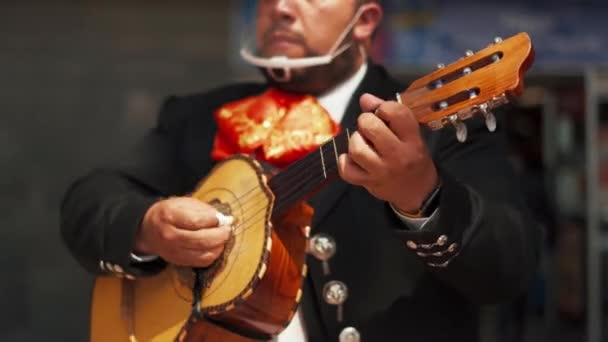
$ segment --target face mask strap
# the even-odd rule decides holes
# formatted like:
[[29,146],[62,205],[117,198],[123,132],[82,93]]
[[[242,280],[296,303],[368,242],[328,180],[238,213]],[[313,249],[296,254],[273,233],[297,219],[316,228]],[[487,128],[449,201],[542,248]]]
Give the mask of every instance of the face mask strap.
[[[351,31],[354,26],[361,16],[364,10],[365,10],[364,6],[361,6],[357,11],[349,23],[343,31],[332,47],[330,49],[328,54],[333,55],[334,53],[342,43],[346,37]],[[344,50],[340,49],[340,50],[344,51],[345,49]]]

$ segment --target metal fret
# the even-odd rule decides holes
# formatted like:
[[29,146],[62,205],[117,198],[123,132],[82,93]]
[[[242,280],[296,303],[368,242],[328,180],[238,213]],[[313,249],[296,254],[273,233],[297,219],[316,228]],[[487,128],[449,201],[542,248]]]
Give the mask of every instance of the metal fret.
[[326,166],[325,167],[324,157],[322,149],[322,145],[320,145],[319,148],[320,153],[321,157],[323,172],[324,178],[327,179]]
[[336,161],[336,165],[338,165],[338,156],[337,149],[335,141],[335,138],[332,138],[332,141],[335,154]]

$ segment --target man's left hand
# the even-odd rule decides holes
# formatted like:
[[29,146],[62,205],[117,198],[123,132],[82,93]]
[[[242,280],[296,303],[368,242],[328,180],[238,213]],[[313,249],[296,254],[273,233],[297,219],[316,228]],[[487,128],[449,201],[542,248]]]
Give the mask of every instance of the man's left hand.
[[438,177],[436,167],[424,142],[421,137],[419,125],[412,111],[406,106],[393,101],[384,101],[370,94],[364,94],[360,99],[360,103],[363,113],[358,117],[357,126],[357,131],[351,135],[347,153],[339,156],[339,174],[346,182],[365,187],[373,196],[389,202],[402,211],[409,213],[415,213],[421,207],[422,203],[438,184]]

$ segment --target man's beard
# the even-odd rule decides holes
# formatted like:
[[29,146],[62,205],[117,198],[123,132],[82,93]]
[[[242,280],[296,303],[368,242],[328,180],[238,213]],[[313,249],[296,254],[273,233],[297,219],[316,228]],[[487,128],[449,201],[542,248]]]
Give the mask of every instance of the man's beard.
[[[312,95],[317,95],[322,94],[332,89],[352,75],[356,70],[358,60],[360,56],[360,52],[354,43],[352,46],[334,59],[331,63],[326,65],[309,67],[300,69],[296,68],[290,70],[291,74],[291,79],[287,82],[276,82],[266,69],[260,68],[263,74],[271,86],[278,88],[285,91],[296,93],[304,93]],[[274,71],[280,75],[284,71],[279,69]]]

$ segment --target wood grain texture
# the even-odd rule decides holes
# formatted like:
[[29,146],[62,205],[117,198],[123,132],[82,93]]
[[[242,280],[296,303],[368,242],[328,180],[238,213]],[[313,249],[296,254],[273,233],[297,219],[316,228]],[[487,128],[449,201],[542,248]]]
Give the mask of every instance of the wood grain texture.
[[[178,334],[190,315],[191,309],[191,304],[178,295],[173,285],[174,269],[170,267],[155,276],[132,281],[133,289],[133,305],[131,318],[134,323],[133,328],[137,341],[172,341]],[[90,340],[94,342],[117,341],[129,341],[129,330],[128,321],[123,318],[121,305],[123,300],[123,278],[107,277],[97,277],[94,287],[91,310]]]

